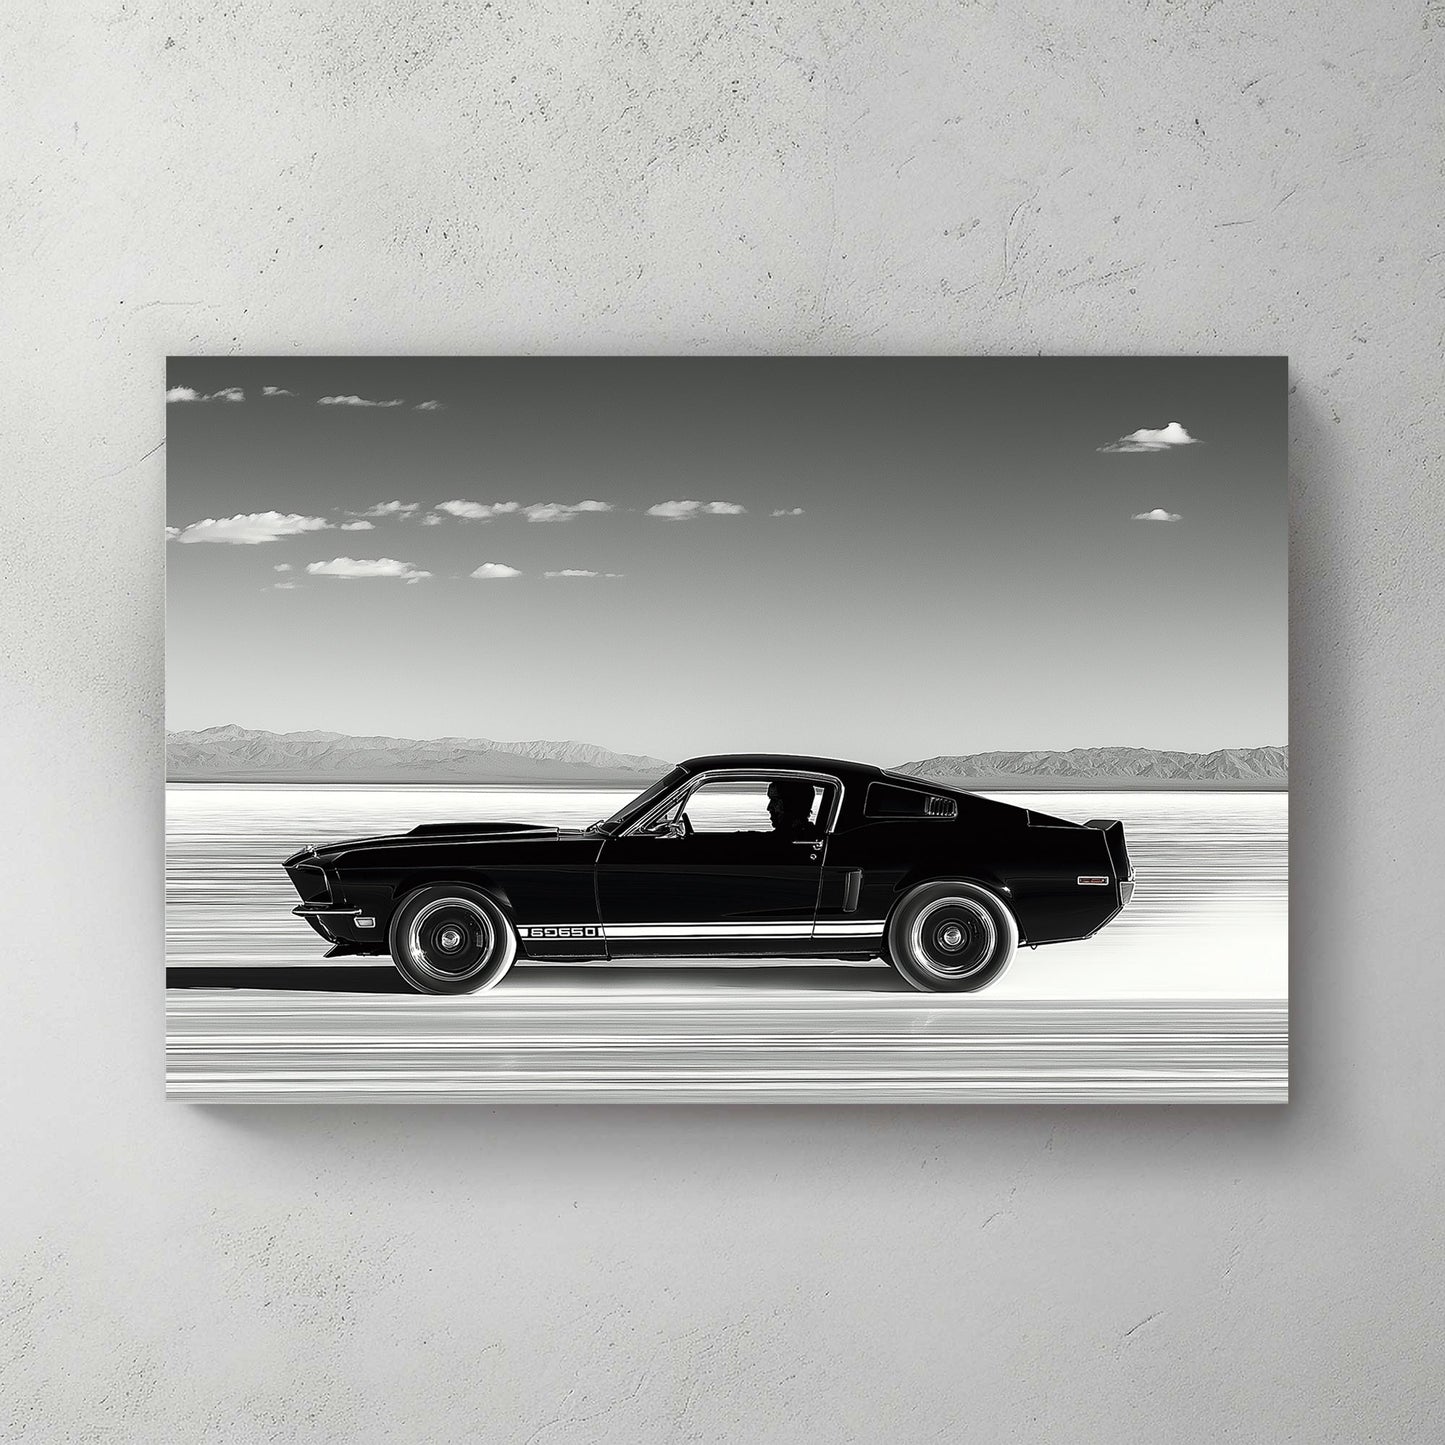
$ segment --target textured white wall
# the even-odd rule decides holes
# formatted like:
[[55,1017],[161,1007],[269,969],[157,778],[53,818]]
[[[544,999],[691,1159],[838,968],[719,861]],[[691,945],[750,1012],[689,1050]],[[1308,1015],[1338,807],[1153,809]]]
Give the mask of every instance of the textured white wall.
[[[0,1232],[0,1436],[38,1441],[713,1440],[1396,1441],[1438,1439],[1441,1263],[1441,682],[1442,65],[1442,3],[1008,3],[508,4],[180,5],[75,2],[5,10],[3,377],[1,876],[4,882]],[[1295,1102],[1287,1109],[224,1110],[165,1105],[161,1096],[162,361],[167,352],[568,351],[1288,352],[1294,359]]]

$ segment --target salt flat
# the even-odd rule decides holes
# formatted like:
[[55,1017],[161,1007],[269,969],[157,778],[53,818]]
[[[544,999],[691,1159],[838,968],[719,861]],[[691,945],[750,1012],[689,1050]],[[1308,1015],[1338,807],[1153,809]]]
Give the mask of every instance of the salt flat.
[[250,1102],[310,1099],[425,1101],[838,1101],[1283,1102],[1287,1093],[1287,1014],[1282,1003],[1074,1004],[926,1001],[915,995],[811,989],[579,994],[524,983],[473,999],[268,991],[174,990],[167,1000],[167,1083],[173,1098]]
[[1069,817],[1115,816],[1124,819],[1140,883],[1131,909],[1092,940],[1020,952],[1010,971],[984,994],[954,998],[915,994],[882,965],[657,961],[654,966],[518,967],[490,994],[445,1000],[411,995],[388,964],[322,964],[320,941],[289,913],[294,901],[278,860],[304,842],[396,829],[432,819],[489,817],[586,823],[622,799],[588,790],[184,787],[169,790],[167,869],[167,1089],[173,1097],[203,1100],[907,1101],[1282,1102],[1287,1094],[1286,797],[1282,794],[1010,794],[1008,799]]

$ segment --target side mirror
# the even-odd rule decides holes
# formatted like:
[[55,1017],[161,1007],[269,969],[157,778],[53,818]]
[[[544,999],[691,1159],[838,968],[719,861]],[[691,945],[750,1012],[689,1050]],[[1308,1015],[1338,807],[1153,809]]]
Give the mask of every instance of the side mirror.
[[685,826],[679,817],[657,823],[647,830],[648,836],[659,838],[683,838],[686,834]]

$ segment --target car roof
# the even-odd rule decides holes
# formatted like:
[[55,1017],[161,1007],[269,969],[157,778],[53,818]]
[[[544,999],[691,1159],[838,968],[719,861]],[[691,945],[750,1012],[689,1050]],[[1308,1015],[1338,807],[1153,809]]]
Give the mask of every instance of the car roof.
[[830,773],[837,776],[872,777],[881,776],[881,769],[869,764],[816,756],[760,753],[707,755],[688,759],[677,765],[690,774],[708,771],[729,769],[788,770]]

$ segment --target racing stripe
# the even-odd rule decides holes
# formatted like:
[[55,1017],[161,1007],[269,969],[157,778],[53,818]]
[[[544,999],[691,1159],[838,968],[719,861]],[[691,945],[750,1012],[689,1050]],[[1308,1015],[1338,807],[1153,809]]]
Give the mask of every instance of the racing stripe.
[[757,940],[801,938],[880,938],[885,926],[883,920],[846,920],[842,921],[802,922],[706,922],[683,923],[663,922],[599,925],[540,925],[519,927],[518,933],[524,939],[564,940],[599,937],[618,940],[663,939],[724,939]]

